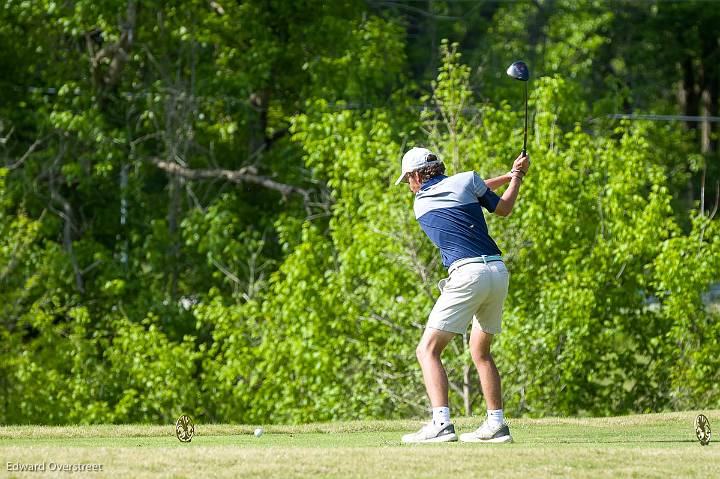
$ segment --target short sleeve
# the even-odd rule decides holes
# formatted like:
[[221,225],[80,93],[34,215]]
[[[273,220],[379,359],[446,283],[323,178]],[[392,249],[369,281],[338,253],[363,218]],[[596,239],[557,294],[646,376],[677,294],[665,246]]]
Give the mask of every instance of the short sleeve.
[[491,191],[477,173],[473,173],[473,190],[481,206],[491,212],[494,212],[500,199],[492,190]]
[[479,203],[490,212],[494,212],[498,203],[500,199],[491,189],[487,189],[484,195],[478,198]]
[[477,173],[473,172],[473,188],[475,196],[479,198],[483,196],[488,189],[484,181]]

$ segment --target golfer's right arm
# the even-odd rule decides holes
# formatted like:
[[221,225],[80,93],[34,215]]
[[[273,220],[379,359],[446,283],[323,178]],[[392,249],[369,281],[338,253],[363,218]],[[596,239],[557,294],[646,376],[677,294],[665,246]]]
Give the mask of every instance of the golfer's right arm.
[[[508,216],[512,210],[519,192],[522,181],[529,167],[529,162],[526,157],[518,157],[514,165],[511,179],[509,185],[498,202],[495,209],[494,213],[500,216]],[[519,167],[525,166],[524,170]]]

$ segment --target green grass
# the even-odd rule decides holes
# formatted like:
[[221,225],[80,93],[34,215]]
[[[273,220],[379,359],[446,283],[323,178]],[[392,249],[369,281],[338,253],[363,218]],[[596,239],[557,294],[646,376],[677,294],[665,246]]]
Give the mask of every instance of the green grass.
[[[32,426],[0,426],[0,477],[40,477],[35,473],[8,473],[7,463],[98,463],[103,465],[103,473],[73,473],[74,477],[312,477],[430,478],[435,477],[650,477],[720,477],[720,447],[716,442],[704,447],[695,439],[693,423],[696,411],[606,418],[571,418],[521,419],[509,421],[515,443],[508,445],[462,444],[402,445],[399,436],[420,426],[420,421],[363,421],[286,426],[268,426],[260,439],[251,435],[255,426],[196,424],[196,435],[191,443],[181,443],[174,437],[174,426],[114,425],[60,427]],[[478,425],[478,418],[460,418],[455,421],[458,432],[470,431]],[[720,411],[704,412],[713,426],[720,417]]]

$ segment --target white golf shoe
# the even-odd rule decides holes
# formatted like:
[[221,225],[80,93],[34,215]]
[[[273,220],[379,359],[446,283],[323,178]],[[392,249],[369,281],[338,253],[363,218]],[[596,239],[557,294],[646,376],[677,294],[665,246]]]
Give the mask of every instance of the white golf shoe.
[[508,425],[504,423],[498,424],[491,424],[486,420],[477,430],[469,433],[464,433],[460,435],[460,441],[467,442],[498,443],[508,443],[512,442],[512,438],[510,434]]
[[402,442],[407,443],[431,443],[450,442],[458,440],[455,430],[454,425],[450,423],[437,426],[431,421],[423,426],[418,432],[407,434],[402,437]]

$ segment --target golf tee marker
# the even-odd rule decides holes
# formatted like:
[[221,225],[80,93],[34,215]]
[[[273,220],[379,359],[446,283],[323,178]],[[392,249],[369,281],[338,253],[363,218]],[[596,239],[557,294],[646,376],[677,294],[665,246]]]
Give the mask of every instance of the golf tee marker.
[[696,436],[700,443],[700,444],[704,446],[709,444],[711,437],[711,431],[709,421],[705,415],[701,414],[696,417],[695,422],[695,430]]
[[176,422],[176,435],[179,441],[184,442],[190,442],[195,433],[194,428],[194,424],[192,420],[189,416],[185,415],[181,415]]

